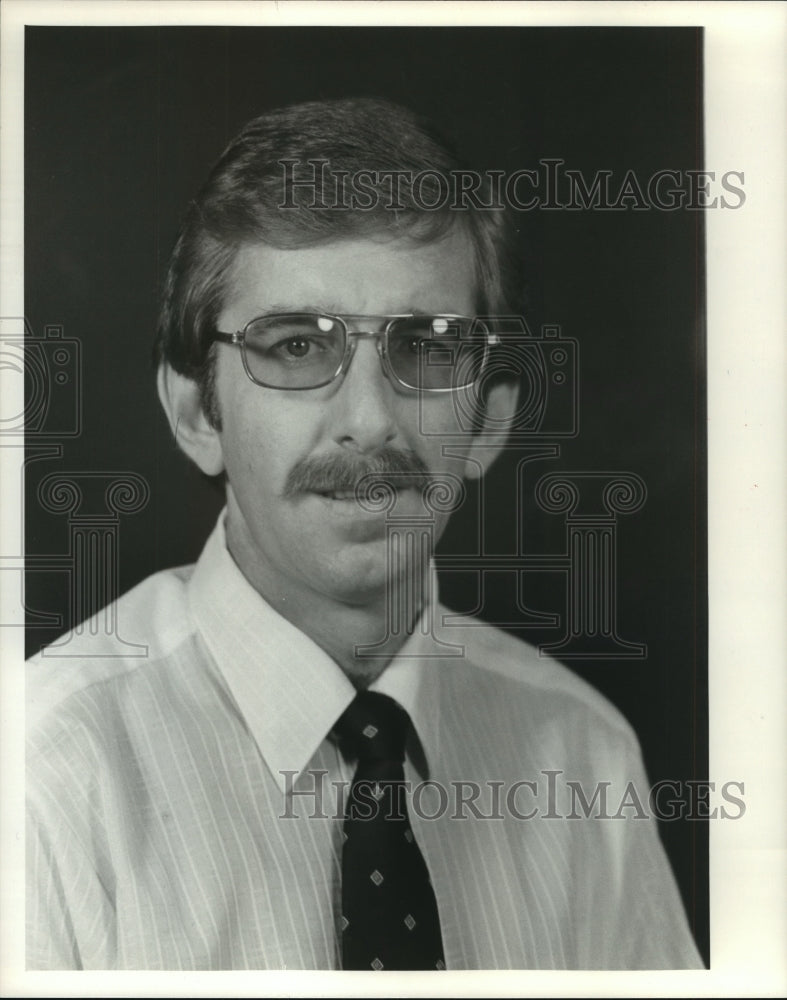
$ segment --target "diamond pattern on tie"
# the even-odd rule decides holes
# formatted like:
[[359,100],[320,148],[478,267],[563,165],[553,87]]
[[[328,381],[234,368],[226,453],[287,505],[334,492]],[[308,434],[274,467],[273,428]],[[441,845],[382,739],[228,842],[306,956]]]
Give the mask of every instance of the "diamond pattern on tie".
[[343,969],[430,970],[445,967],[438,911],[426,864],[410,825],[404,782],[405,743],[410,725],[409,717],[394,700],[376,692],[360,692],[336,725],[345,759],[357,759],[357,767],[346,803],[342,852],[341,944]]

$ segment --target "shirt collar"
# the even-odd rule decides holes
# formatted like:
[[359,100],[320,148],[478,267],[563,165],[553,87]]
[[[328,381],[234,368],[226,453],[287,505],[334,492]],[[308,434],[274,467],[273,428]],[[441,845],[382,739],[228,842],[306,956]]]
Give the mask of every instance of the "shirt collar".
[[[370,689],[388,695],[396,700],[409,714],[420,744],[422,759],[415,755],[415,763],[424,779],[433,774],[440,744],[441,705],[440,686],[442,672],[450,661],[446,656],[446,648],[440,642],[436,632],[443,610],[434,597],[434,602],[427,606],[419,623],[420,628],[407,640],[380,676],[370,685]],[[432,572],[432,593],[436,595],[436,573]]]
[[[355,688],[337,664],[315,642],[275,611],[248,582],[227,550],[222,512],[189,581],[189,599],[194,621],[216,663],[272,775],[283,792],[287,784],[284,772],[302,772],[355,694]],[[440,725],[439,668],[445,652],[431,627],[417,630],[370,688],[395,698],[410,715],[424,754],[420,769],[429,774],[436,759]],[[442,610],[434,603],[421,622],[440,621]]]

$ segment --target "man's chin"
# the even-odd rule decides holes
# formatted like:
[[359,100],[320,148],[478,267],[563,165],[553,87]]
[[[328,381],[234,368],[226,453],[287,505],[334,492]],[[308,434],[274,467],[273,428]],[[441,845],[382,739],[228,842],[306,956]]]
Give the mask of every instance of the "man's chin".
[[409,559],[405,563],[402,558],[406,554],[394,547],[395,551],[390,552],[384,536],[365,543],[356,543],[339,552],[329,566],[315,573],[313,581],[326,596],[347,605],[368,607],[385,603],[393,593],[400,590],[405,574],[411,581],[420,568],[415,567]]

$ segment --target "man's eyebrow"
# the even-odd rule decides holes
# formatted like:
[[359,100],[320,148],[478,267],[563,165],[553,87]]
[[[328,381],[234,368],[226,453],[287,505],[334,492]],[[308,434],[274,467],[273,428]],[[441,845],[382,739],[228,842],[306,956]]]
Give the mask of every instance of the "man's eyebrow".
[[[334,305],[317,304],[310,304],[300,305],[296,307],[291,304],[282,305],[272,304],[255,314],[254,318],[280,314],[295,314],[306,313],[339,316],[345,315],[354,316],[359,314],[348,312],[342,308]],[[427,310],[411,305],[392,312],[375,312],[360,314],[374,316],[399,315],[413,315],[420,316],[437,314],[441,312],[450,313],[452,310]]]
[[271,315],[280,313],[284,314],[293,313],[334,313],[337,311],[322,304],[299,304],[297,307],[292,304],[274,304],[266,307],[260,315]]
[[292,303],[284,304],[278,304],[274,303],[262,308],[254,314],[254,318],[283,314],[304,314],[335,315],[342,315],[342,310],[335,306],[330,306],[323,304],[303,304],[293,305]]

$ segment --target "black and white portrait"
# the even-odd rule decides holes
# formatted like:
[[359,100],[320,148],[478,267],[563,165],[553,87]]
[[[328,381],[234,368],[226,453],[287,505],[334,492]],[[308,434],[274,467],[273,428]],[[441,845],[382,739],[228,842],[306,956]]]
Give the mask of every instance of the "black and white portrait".
[[710,829],[742,826],[749,807],[745,773],[712,771],[709,758],[708,239],[715,217],[743,217],[751,197],[746,163],[708,159],[705,36],[702,26],[495,24],[113,24],[28,23],[24,32],[24,308],[2,310],[4,369],[24,380],[20,406],[3,409],[3,456],[19,458],[4,486],[22,500],[18,549],[4,553],[4,621],[25,637],[25,961],[28,971],[420,971],[430,976],[472,970],[638,971],[710,969]]

